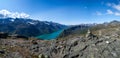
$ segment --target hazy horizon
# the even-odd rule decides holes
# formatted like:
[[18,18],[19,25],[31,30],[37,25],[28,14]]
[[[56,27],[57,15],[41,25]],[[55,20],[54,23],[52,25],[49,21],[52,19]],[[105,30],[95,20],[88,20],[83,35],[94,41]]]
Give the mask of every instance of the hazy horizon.
[[[73,25],[87,23],[99,23],[108,22],[114,20],[120,20],[120,1],[118,0],[108,0],[110,1],[106,0],[0,0],[0,14],[2,13],[7,14],[7,13],[11,15],[13,17],[17,15],[17,17],[28,17],[36,20],[45,21],[51,21],[63,24],[69,25]],[[5,10],[7,11],[2,11]]]

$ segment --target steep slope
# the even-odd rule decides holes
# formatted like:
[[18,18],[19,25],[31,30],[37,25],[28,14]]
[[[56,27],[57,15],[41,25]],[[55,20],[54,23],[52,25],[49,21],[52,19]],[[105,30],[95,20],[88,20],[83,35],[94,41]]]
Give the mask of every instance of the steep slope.
[[[77,35],[85,35],[85,33],[89,30],[90,30],[96,34],[98,34],[100,31],[97,30],[103,30],[103,29],[108,29],[109,28],[111,29],[111,28],[118,28],[120,26],[120,21],[116,21],[116,20],[114,20],[110,22],[106,22],[101,24],[82,24],[82,25],[75,25],[75,26],[72,26],[64,30],[59,37],[68,37],[68,36],[73,36],[73,37]],[[94,31],[95,31],[95,32]],[[96,31],[97,31],[97,32]]]
[[52,32],[66,28],[66,26],[64,25],[52,22],[42,21],[35,20],[22,18],[0,18],[0,32],[6,32],[12,34],[17,34],[27,36],[36,36],[48,33],[52,33]]
[[74,25],[67,28],[63,30],[63,31],[60,35],[59,37],[62,38],[62,37],[66,37],[71,35],[75,36],[73,35],[81,34],[85,34],[89,28],[96,25],[97,24],[83,24],[79,25]]

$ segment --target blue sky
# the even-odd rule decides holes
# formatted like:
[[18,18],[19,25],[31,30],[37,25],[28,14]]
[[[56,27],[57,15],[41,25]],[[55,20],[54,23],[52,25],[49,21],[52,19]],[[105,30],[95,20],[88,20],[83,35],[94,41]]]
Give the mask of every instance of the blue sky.
[[30,15],[30,19],[31,18],[43,21],[51,21],[64,24],[71,25],[86,23],[97,23],[108,22],[114,20],[120,20],[120,1],[118,0],[0,0],[0,10],[4,9],[14,12],[22,12],[26,13]]

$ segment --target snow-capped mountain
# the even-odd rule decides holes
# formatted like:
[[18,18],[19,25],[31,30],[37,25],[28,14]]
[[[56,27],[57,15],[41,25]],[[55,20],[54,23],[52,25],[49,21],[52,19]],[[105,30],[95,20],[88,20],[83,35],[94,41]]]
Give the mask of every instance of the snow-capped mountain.
[[44,21],[34,20],[26,18],[28,17],[28,16],[21,14],[21,17],[19,13],[19,16],[14,16],[12,17],[11,15],[15,14],[10,12],[3,10],[5,11],[0,11],[0,32],[6,32],[12,34],[17,34],[27,36],[36,36],[44,34],[49,33],[62,29],[63,29],[67,26],[64,25],[52,22]]
[[17,12],[13,12],[3,9],[4,10],[0,10],[0,18],[10,18],[8,17],[13,18],[29,18],[30,15],[27,14],[23,12],[21,13]]

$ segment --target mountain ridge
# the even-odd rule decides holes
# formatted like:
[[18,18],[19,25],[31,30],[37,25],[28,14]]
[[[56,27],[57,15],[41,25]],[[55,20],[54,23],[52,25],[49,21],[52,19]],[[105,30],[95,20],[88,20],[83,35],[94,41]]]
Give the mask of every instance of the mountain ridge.
[[53,22],[43,21],[36,20],[23,18],[0,18],[0,32],[6,32],[12,34],[17,34],[27,36],[36,36],[48,33],[52,33],[53,32],[67,27],[68,26],[57,23]]

